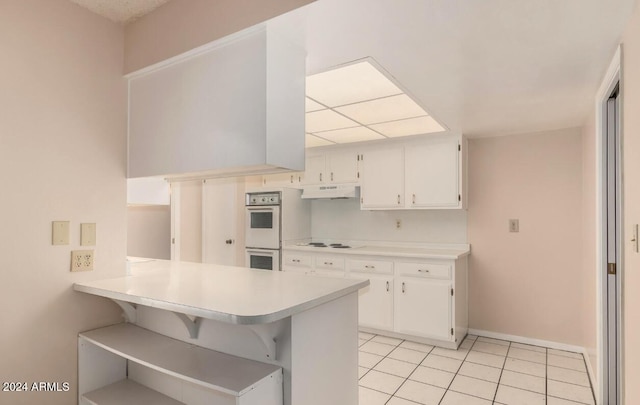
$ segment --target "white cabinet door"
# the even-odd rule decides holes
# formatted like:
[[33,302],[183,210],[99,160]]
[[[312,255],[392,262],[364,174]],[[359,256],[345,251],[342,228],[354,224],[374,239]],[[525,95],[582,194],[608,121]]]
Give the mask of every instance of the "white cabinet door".
[[406,207],[457,207],[461,204],[459,200],[459,146],[458,139],[443,139],[419,146],[407,147],[405,151],[405,177]]
[[390,148],[381,150],[372,150],[362,154],[361,185],[361,209],[387,209],[402,208],[404,203],[404,148]]
[[263,186],[268,187],[296,187],[300,185],[302,176],[302,172],[289,172],[285,173],[272,174],[263,176]]
[[443,281],[405,277],[398,277],[396,281],[394,296],[395,313],[394,322],[394,330],[399,333],[428,337],[448,341],[452,340],[451,327],[451,281]]
[[314,155],[310,156],[307,156],[306,161],[304,179],[305,184],[318,184],[326,182],[327,178],[325,171],[325,155]]
[[351,273],[350,278],[370,281],[370,286],[359,290],[359,318],[358,322],[360,326],[392,331],[393,329],[393,277],[389,276],[369,275],[365,274]]
[[359,181],[358,174],[358,154],[354,151],[349,151],[347,152],[334,152],[326,154],[326,172],[328,173],[328,177],[327,181],[333,183],[353,183]]

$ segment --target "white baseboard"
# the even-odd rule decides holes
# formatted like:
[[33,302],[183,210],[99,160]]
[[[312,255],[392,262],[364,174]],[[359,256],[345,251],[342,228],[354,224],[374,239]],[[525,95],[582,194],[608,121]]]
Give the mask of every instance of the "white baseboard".
[[573,352],[582,354],[584,358],[588,374],[593,388],[596,392],[596,398],[598,395],[598,386],[596,382],[596,375],[592,366],[590,356],[587,349],[581,346],[572,345],[545,340],[505,334],[481,330],[475,329],[469,329],[467,334],[509,341],[525,344],[550,348],[558,350]]

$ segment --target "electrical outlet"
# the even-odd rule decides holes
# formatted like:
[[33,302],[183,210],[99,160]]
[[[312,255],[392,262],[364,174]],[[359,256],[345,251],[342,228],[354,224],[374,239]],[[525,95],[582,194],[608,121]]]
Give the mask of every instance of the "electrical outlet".
[[52,245],[69,245],[69,233],[70,221],[52,221]]
[[401,221],[400,219],[396,219],[396,229],[400,229],[401,227]]
[[509,232],[519,232],[519,220],[517,219],[509,219]]
[[96,246],[96,223],[81,223],[81,246]]
[[80,250],[76,251],[71,251],[71,272],[86,271],[92,271],[94,263],[94,250]]

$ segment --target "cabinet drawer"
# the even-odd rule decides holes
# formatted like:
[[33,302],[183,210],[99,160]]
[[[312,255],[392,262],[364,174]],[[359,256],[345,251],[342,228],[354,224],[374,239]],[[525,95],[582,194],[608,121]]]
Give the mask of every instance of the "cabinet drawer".
[[403,262],[397,263],[397,267],[399,274],[406,276],[425,277],[443,279],[450,279],[451,275],[451,265],[438,263],[414,263]]
[[332,256],[315,256],[315,267],[318,269],[327,269],[344,270],[345,262],[343,258]]
[[388,261],[372,260],[362,260],[357,259],[353,260],[347,260],[347,267],[350,271],[355,272],[368,273],[389,274],[393,274],[393,263]]
[[284,265],[293,266],[312,267],[313,262],[312,260],[312,256],[289,254],[284,255]]

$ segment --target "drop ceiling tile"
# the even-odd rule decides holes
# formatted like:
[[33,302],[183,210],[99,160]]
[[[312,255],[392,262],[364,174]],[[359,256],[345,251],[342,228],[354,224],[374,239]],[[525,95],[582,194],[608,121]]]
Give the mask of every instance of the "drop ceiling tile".
[[383,123],[370,125],[369,127],[382,134],[388,137],[397,137],[438,132],[444,131],[444,128],[437,123],[431,116],[424,116],[403,120],[394,121]]
[[336,143],[347,143],[365,141],[380,139],[385,139],[385,137],[365,127],[360,126],[358,127],[348,128],[316,133],[315,135],[321,136],[321,137]]
[[418,104],[405,94],[392,96],[363,102],[335,108],[335,110],[347,116],[352,119],[365,125],[428,115]]
[[326,107],[321,104],[316,102],[310,98],[306,97],[305,102],[305,112],[311,112],[325,109]]
[[306,94],[313,99],[330,107],[338,106],[403,93],[400,89],[375,67],[368,62],[365,61],[306,77]]
[[335,143],[329,141],[310,134],[306,134],[305,137],[305,146],[308,148],[313,147],[331,145]]
[[331,110],[322,110],[320,111],[306,113],[306,128],[305,132],[312,133],[337,129],[359,126],[357,123]]

